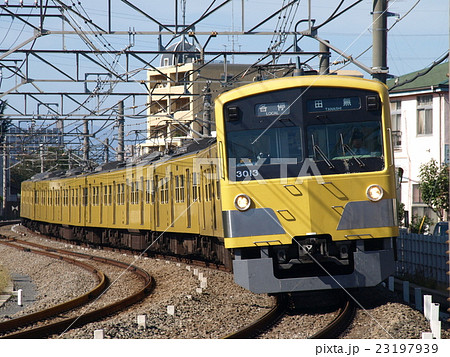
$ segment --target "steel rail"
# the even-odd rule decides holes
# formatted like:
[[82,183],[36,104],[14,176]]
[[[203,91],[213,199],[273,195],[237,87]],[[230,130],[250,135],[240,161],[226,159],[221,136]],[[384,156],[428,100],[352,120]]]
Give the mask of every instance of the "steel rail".
[[339,312],[335,319],[329,324],[327,326],[308,338],[312,339],[329,339],[336,338],[345,331],[352,321],[355,315],[356,307],[352,300],[348,298],[345,302],[344,307],[340,308]]
[[44,338],[56,334],[62,333],[70,329],[82,326],[88,323],[93,322],[105,317],[113,314],[141,300],[147,296],[152,292],[156,285],[154,278],[144,270],[130,264],[107,258],[99,257],[87,254],[67,251],[62,249],[55,249],[43,246],[39,244],[16,239],[15,241],[35,247],[41,246],[48,250],[80,257],[126,269],[140,276],[144,281],[144,287],[137,292],[125,298],[96,310],[83,314],[77,317],[68,318],[58,322],[42,326],[32,329],[9,334],[0,338]]
[[[35,250],[14,244],[10,240],[9,242],[1,241],[0,239],[0,244],[6,245],[13,248],[26,251],[56,259],[61,260],[80,267],[91,272],[97,277],[98,283],[94,288],[82,295],[70,300],[43,310],[6,321],[0,322],[0,333],[4,333],[18,328],[23,327],[42,320],[55,316],[60,313],[68,311],[86,304],[98,297],[106,289],[108,284],[108,280],[104,273],[91,265],[82,262],[77,260],[48,252]],[[5,238],[1,234],[0,238]]]
[[261,331],[265,330],[271,325],[275,323],[278,319],[284,315],[287,305],[288,298],[283,294],[279,294],[281,295],[277,295],[277,299],[276,303],[272,309],[256,321],[253,323],[235,332],[223,337],[222,339],[245,339],[252,338],[261,333]]

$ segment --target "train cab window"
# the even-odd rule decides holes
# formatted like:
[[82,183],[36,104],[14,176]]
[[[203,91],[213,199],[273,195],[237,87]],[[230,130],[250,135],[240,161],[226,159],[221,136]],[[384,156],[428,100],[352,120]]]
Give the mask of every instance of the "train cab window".
[[341,173],[368,171],[376,171],[381,170],[384,166],[383,160],[381,122],[379,121],[368,121],[366,122],[357,122],[341,123],[322,125],[312,125],[308,126],[306,135],[308,156],[316,163],[322,173],[327,173],[327,167],[333,171]]
[[271,161],[282,159],[293,159],[299,162],[303,161],[301,128],[295,126],[291,127],[251,130],[237,131],[228,133],[227,137],[228,157],[236,160],[236,166],[242,166],[249,164],[258,165],[267,164]]
[[267,129],[260,129],[237,131],[232,131],[227,134],[227,143],[229,163],[229,175],[230,179],[238,181],[253,179],[263,179],[278,178],[285,174],[281,168],[286,166],[288,170],[287,176],[298,176],[298,170],[301,166],[304,160],[303,147],[303,139],[302,128],[297,126],[286,126]]

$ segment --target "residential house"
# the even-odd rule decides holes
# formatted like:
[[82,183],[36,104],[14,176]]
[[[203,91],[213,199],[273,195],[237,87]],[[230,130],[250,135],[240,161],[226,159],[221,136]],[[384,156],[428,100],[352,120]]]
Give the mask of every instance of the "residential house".
[[415,214],[419,217],[426,215],[437,222],[437,216],[422,200],[419,188],[419,180],[420,166],[433,159],[440,163],[449,163],[449,90],[448,83],[449,64],[446,62],[435,66],[431,70],[425,69],[404,75],[388,81],[390,95],[395,165],[403,170],[403,177],[399,189],[400,195],[399,199],[405,204],[405,209],[409,214],[409,221]]

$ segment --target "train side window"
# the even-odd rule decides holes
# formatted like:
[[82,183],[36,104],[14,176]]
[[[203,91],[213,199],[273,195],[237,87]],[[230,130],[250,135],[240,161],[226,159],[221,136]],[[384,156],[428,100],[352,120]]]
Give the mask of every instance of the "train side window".
[[113,191],[112,187],[113,187],[112,185],[108,185],[108,205],[112,205],[113,197]]
[[121,184],[119,184],[119,200],[118,204],[120,205],[124,205],[125,201],[125,184],[123,183]]
[[148,204],[150,203],[151,197],[150,188],[151,182],[150,180],[146,180],[145,183],[145,203]]
[[175,177],[175,200],[177,203],[181,203],[184,202],[185,193],[184,190],[185,189],[184,182],[184,175],[178,175],[176,176]]
[[117,205],[121,205],[121,196],[122,186],[121,184],[117,184],[117,188],[116,193],[117,193],[117,197],[116,202],[117,200]]
[[180,195],[179,176],[177,176],[179,175],[175,176],[175,202],[178,203],[180,202]]
[[92,205],[95,206],[97,205],[97,200],[98,196],[97,192],[97,188],[98,187],[94,186],[92,188],[91,186],[92,200]]
[[84,187],[83,190],[82,204],[83,206],[87,206],[88,204],[88,188],[86,187]]
[[199,177],[198,173],[194,172],[192,178],[192,189],[193,201],[201,201],[200,188]]
[[179,181],[180,187],[179,191],[180,197],[180,202],[184,202],[185,198],[185,188],[184,179],[184,175],[180,175],[179,177],[180,177]]
[[153,179],[151,182],[151,203],[154,204],[156,199],[156,192],[155,183],[157,180],[158,179]]
[[131,185],[131,204],[135,204],[136,203],[135,200],[135,182],[132,182]]

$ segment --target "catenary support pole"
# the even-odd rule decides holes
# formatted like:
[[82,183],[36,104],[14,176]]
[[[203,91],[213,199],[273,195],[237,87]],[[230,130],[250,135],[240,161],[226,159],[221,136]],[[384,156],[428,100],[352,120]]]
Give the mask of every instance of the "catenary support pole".
[[373,74],[373,78],[385,83],[386,83],[387,73],[388,68],[387,65],[387,0],[373,0],[373,64],[372,69],[377,72]]
[[117,118],[118,124],[118,137],[117,156],[117,161],[122,162],[124,161],[124,104],[121,100],[118,104],[118,114]]

